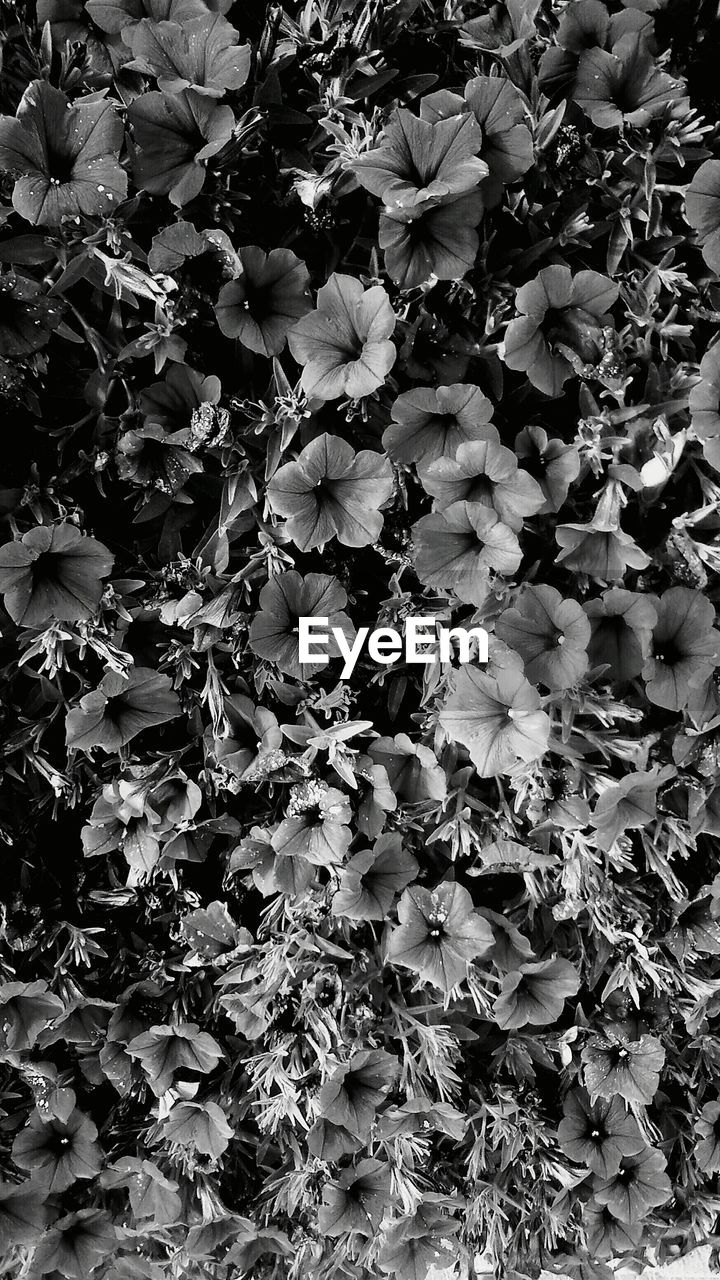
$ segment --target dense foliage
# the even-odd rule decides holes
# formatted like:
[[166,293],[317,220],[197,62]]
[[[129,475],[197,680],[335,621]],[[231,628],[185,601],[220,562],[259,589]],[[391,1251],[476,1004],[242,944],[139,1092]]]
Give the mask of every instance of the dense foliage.
[[[0,1274],[32,1280],[224,1280],[499,1274],[597,1280],[712,1237],[720,1205],[720,631],[715,620],[720,562],[720,156],[717,4],[703,0],[286,0],[38,0],[37,7],[3,2],[0,95],[0,378],[5,438],[1,484],[3,953],[0,986]],[[299,661],[299,617],[323,616],[346,637],[418,616],[490,632],[489,661],[379,664],[365,654],[345,680],[337,647],[328,665]]]

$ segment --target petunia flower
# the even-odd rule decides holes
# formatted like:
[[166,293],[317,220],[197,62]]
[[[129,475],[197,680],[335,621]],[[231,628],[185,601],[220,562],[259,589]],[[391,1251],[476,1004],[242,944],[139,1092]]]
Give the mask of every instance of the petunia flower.
[[478,192],[472,192],[439,206],[428,205],[419,212],[394,206],[380,212],[377,242],[384,253],[385,269],[392,280],[403,290],[417,289],[431,279],[460,281],[474,265],[479,247],[479,235],[476,229],[483,216],[484,209],[483,196]]
[[555,538],[562,551],[557,558],[557,563],[572,571],[585,574],[603,583],[616,581],[622,578],[628,569],[646,569],[651,562],[650,557],[640,548],[632,537],[620,528],[610,529],[601,529],[591,520],[585,524],[575,523],[559,525],[555,530]]
[[361,184],[384,202],[387,207],[407,210],[415,216],[428,204],[439,204],[471,190],[488,174],[488,165],[477,157],[482,141],[482,133],[475,119],[467,114],[433,122],[418,117],[401,107],[393,113],[383,133],[380,145],[362,154],[353,162],[352,169]]
[[465,85],[465,100],[482,129],[481,158],[488,164],[489,174],[481,183],[481,192],[487,208],[495,208],[500,202],[504,187],[516,181],[526,173],[533,161],[533,138],[527,123],[527,110],[521,93],[511,81],[503,76],[476,76]]
[[124,37],[134,57],[125,67],[156,78],[159,90],[165,93],[176,94],[188,88],[212,98],[221,98],[226,90],[238,90],[245,84],[250,70],[251,54],[249,43],[239,46],[239,34],[235,27],[218,13],[208,13],[198,17],[188,18],[184,22],[144,19],[124,30]]
[[685,209],[687,220],[698,236],[705,262],[717,274],[720,270],[720,161],[711,158],[700,165],[685,193]]
[[424,460],[418,467],[418,475],[423,487],[435,500],[436,509],[442,510],[456,502],[480,503],[495,511],[500,521],[513,530],[520,531],[526,518],[536,513],[544,504],[545,498],[540,486],[528,473],[518,468],[517,458],[513,452],[492,439],[459,443],[454,457],[445,456],[435,461]]
[[13,1161],[21,1168],[32,1171],[39,1180],[46,1184],[51,1193],[62,1192],[77,1180],[94,1178],[100,1171],[102,1163],[102,1151],[97,1142],[97,1127],[88,1117],[76,1108],[65,1122],[55,1119],[45,1121],[36,1111],[14,1140],[12,1151]]
[[172,20],[181,24],[190,18],[206,15],[209,8],[224,14],[230,8],[231,0],[213,0],[212,5],[206,5],[204,0],[87,0],[85,7],[94,24],[107,34],[116,35],[135,25],[144,18],[149,18],[155,21]]
[[532,425],[522,430],[516,437],[514,450],[519,461],[527,472],[538,482],[545,496],[545,502],[538,514],[559,511],[566,499],[572,482],[578,477],[580,470],[580,456],[575,446],[565,444],[558,438],[550,439],[541,427]]
[[318,1227],[322,1233],[332,1239],[349,1232],[355,1232],[366,1238],[373,1237],[385,1212],[391,1185],[389,1164],[375,1159],[366,1159],[343,1170],[334,1181],[326,1183],[323,1189],[323,1197],[318,1216]]
[[672,1188],[666,1173],[666,1162],[661,1152],[648,1146],[635,1155],[624,1156],[617,1171],[605,1178],[596,1175],[593,1184],[594,1199],[599,1203],[606,1206],[620,1221],[633,1224],[644,1217],[650,1209],[664,1204],[670,1197]]
[[343,868],[337,892],[333,896],[332,913],[354,921],[384,920],[392,905],[395,896],[417,877],[418,863],[411,853],[403,848],[401,835],[395,831],[379,837],[372,848],[355,853]]
[[17,273],[14,269],[0,270],[0,358],[23,358],[46,346],[52,333],[62,319],[62,308],[59,301],[44,294],[39,284],[33,278]]
[[349,825],[351,814],[348,798],[341,792],[321,781],[311,780],[294,785],[286,806],[286,816],[280,823],[271,840],[272,849],[283,858],[299,858],[316,865],[331,866],[341,862],[350,844],[352,836]]
[[410,969],[424,981],[429,982],[447,995],[466,977],[468,963],[489,952],[495,940],[488,922],[475,912],[472,900],[466,889],[454,882],[442,882],[433,891],[420,887],[405,889],[398,905],[399,926],[392,933],[388,947],[388,961]]
[[26,1246],[36,1244],[44,1235],[50,1216],[50,1209],[47,1203],[48,1197],[46,1189],[38,1185],[30,1186],[27,1182],[17,1183],[1,1182],[0,1187],[0,1246],[7,1257],[14,1245]]
[[606,1178],[617,1172],[623,1157],[640,1153],[645,1148],[645,1142],[635,1120],[626,1110],[617,1098],[591,1100],[584,1089],[580,1088],[566,1096],[563,1105],[564,1117],[558,1128],[558,1142],[563,1152],[574,1162],[585,1166],[598,1175]]
[[309,274],[304,263],[289,249],[274,249],[268,255],[256,245],[249,245],[237,250],[243,272],[238,278],[230,281],[221,289],[215,311],[220,329],[226,336],[238,339],[243,346],[256,353],[267,356],[278,355],[284,348],[288,334],[298,320],[310,310],[312,306],[308,290]]
[[385,1098],[398,1073],[398,1060],[382,1049],[353,1051],[348,1061],[335,1069],[320,1090],[318,1101],[321,1115],[334,1124],[342,1126],[355,1136],[366,1138],[375,1117],[376,1109]]
[[69,749],[88,751],[99,746],[108,754],[124,746],[145,729],[163,724],[179,715],[181,711],[180,703],[168,677],[151,669],[134,667],[127,678],[112,671],[104,676],[97,689],[84,695],[66,717],[66,741]]
[[[716,343],[705,353],[700,364],[700,379],[692,388],[690,392],[689,405],[693,432],[702,441],[704,457],[716,471],[720,471],[720,343]],[[720,229],[720,218],[718,224]]]
[[31,983],[19,982],[3,982],[0,986],[0,1060],[5,1060],[9,1054],[25,1053],[34,1046],[40,1032],[55,1020],[63,1011],[63,1002],[48,990],[47,981],[37,980]]
[[500,521],[495,511],[481,503],[454,502],[443,511],[424,516],[412,527],[416,572],[423,584],[446,590],[451,590],[462,600],[468,603],[482,604],[486,597],[490,570],[509,576],[518,569],[522,559],[522,553],[516,532]]
[[543,584],[524,587],[515,607],[505,610],[495,623],[495,634],[523,657],[526,677],[534,684],[541,682],[554,691],[569,688],[580,680],[587,670],[588,660],[586,648],[590,635],[590,624],[580,604],[574,600],[565,600],[555,588]]
[[435,388],[417,387],[398,396],[391,408],[392,422],[383,435],[383,446],[395,462],[406,464],[431,463],[442,457],[454,457],[458,446],[474,441],[500,442],[497,430],[491,423],[494,407],[477,386],[459,383]]
[[614,1259],[620,1254],[628,1252],[636,1248],[642,1237],[643,1231],[642,1222],[621,1222],[608,1207],[591,1200],[583,1206],[583,1224],[586,1233],[587,1247],[591,1257],[602,1259]]
[[700,686],[720,662],[720,634],[714,629],[715,611],[711,602],[699,592],[686,587],[678,586],[666,590],[657,602],[657,621],[653,629],[650,654],[642,670],[647,696],[653,704],[672,710],[680,710],[687,704],[691,690]]
[[627,32],[614,43],[611,51],[598,48],[587,49],[580,55],[575,83],[574,98],[597,126],[604,129],[617,128],[624,124],[637,127],[646,126],[679,97],[683,84],[659,69],[642,32]]
[[207,161],[217,154],[230,139],[236,121],[230,106],[219,106],[215,100],[189,90],[177,94],[155,91],[146,93],[134,99],[128,110],[128,119],[132,128],[136,147],[133,154],[133,175],[136,186],[154,195],[168,195],[171,202],[179,208],[193,200],[202,190],[207,174]]
[[525,372],[535,387],[549,396],[557,396],[574,370],[567,353],[572,352],[586,364],[597,364],[603,355],[603,328],[612,325],[607,313],[618,298],[618,287],[609,278],[591,270],[583,270],[574,275],[568,266],[555,264],[541,269],[536,278],[520,288],[515,298],[518,317],[510,322],[505,336],[503,357],[509,368]]
[[274,663],[285,673],[299,679],[306,679],[324,668],[324,663],[299,663],[298,621],[302,617],[327,617],[330,638],[327,648],[328,656],[339,656],[339,650],[332,634],[334,628],[340,628],[349,641],[355,638],[356,632],[351,620],[344,611],[348,603],[347,594],[336,579],[328,575],[312,573],[303,578],[296,570],[276,574],[261,590],[259,598],[260,611],[254,615],[249,634],[249,646],[255,654]]
[[596,830],[596,844],[599,849],[608,851],[619,836],[628,830],[642,829],[654,821],[657,815],[657,789],[676,774],[671,765],[663,769],[654,766],[651,770],[629,772],[616,783],[611,784],[598,798],[592,816],[592,823]]
[[123,126],[120,117],[108,101],[71,103],[62,92],[43,80],[35,80],[25,91],[14,118],[0,117],[0,167],[17,173],[12,199],[15,210],[30,223],[57,226],[64,216],[109,214],[127,194],[127,176],[117,160],[123,140]]
[[205,376],[184,364],[172,364],[162,381],[151,383],[140,392],[139,403],[145,424],[149,426],[160,426],[165,433],[186,430],[190,427],[193,413],[204,404],[218,404],[221,394],[221,383],[216,375]]
[[66,1215],[56,1220],[48,1228],[33,1255],[33,1270],[39,1275],[63,1276],[68,1280],[83,1280],[107,1258],[115,1252],[118,1242],[117,1232],[108,1213],[96,1208],[87,1208]]
[[642,1035],[639,1040],[632,1041],[615,1033],[610,1033],[604,1037],[593,1037],[583,1050],[584,1082],[591,1099],[621,1097],[625,1102],[648,1105],[652,1102],[658,1087],[660,1074],[665,1058],[665,1052],[659,1040],[649,1035]]
[[623,683],[640,674],[649,654],[653,628],[657,622],[657,612],[652,603],[646,596],[619,588],[614,588],[604,592],[600,598],[587,602],[583,607],[592,627],[592,632],[588,645],[588,656],[592,666],[608,664],[607,679]]
[[308,444],[296,460],[279,468],[268,485],[267,498],[273,512],[287,518],[286,532],[302,552],[323,545],[334,537],[346,546],[361,547],[376,541],[382,528],[383,517],[379,509],[390,498],[393,488],[392,468],[387,458],[368,449],[356,454],[350,445],[338,437],[323,434]]
[[372,742],[369,749],[370,758],[382,767],[393,794],[402,801],[412,804],[430,800],[444,800],[447,794],[447,781],[444,769],[431,748],[419,742],[413,742],[406,733],[399,733],[393,737],[381,737]]
[[695,1147],[694,1160],[698,1168],[708,1175],[720,1172],[720,1101],[706,1103],[701,1109],[699,1115],[694,1124],[694,1129],[700,1140]]
[[518,969],[504,975],[500,994],[493,1004],[493,1016],[500,1029],[507,1030],[533,1025],[547,1026],[555,1022],[561,1015],[566,998],[575,995],[579,989],[580,981],[577,971],[570,962],[557,957],[542,961],[521,964]]
[[51,619],[69,622],[89,620],[96,612],[104,589],[102,579],[110,574],[115,559],[103,544],[85,535],[72,523],[32,528],[18,540],[0,547],[0,590],[5,596],[5,608],[15,622],[26,627],[46,627]]
[[395,329],[396,317],[383,285],[375,285],[366,290],[356,277],[334,273],[318,291],[316,309],[304,316],[290,332],[288,338],[291,354],[303,368],[301,384],[305,394],[326,401],[346,396],[354,400],[369,395],[383,384],[396,359],[396,350],[390,339]]
[[439,722],[451,741],[458,742],[467,747],[470,757],[480,776],[488,777],[509,772],[520,762],[528,763],[542,755],[547,748],[551,724],[546,713],[540,709],[540,695],[519,670],[509,667],[492,676],[470,666],[463,666],[456,675],[454,691],[439,714]]
[[120,478],[138,486],[151,487],[170,497],[175,497],[184,487],[191,475],[201,473],[203,469],[202,462],[185,446],[191,442],[190,430],[185,429],[179,432],[167,433],[160,425],[153,424],[134,430],[125,431],[118,437],[115,448],[115,460]]

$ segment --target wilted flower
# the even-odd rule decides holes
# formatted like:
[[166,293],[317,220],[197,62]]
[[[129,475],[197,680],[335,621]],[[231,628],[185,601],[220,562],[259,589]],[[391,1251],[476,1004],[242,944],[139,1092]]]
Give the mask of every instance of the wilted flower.
[[582,608],[576,600],[564,600],[555,588],[543,584],[524,588],[515,607],[504,611],[496,621],[495,633],[522,657],[527,678],[534,684],[541,682],[551,689],[564,689],[573,686],[584,674],[588,666],[586,647],[590,636],[590,624]]
[[617,1171],[603,1178],[596,1175],[594,1181],[594,1196],[597,1202],[607,1206],[620,1221],[633,1224],[646,1215],[651,1208],[664,1204],[671,1196],[671,1185],[666,1173],[666,1162],[661,1152],[646,1146],[639,1154],[624,1156]]
[[351,446],[339,437],[323,434],[305,447],[296,461],[285,464],[277,471],[268,485],[267,498],[273,511],[287,518],[286,530],[298,548],[304,551],[322,545],[334,537],[345,545],[355,547],[365,546],[376,541],[384,521],[379,509],[389,499],[393,488],[392,467],[383,455],[365,449],[356,455]]
[[643,1035],[636,1042],[612,1033],[605,1038],[594,1037],[583,1050],[584,1083],[592,1100],[598,1097],[609,1099],[619,1096],[627,1102],[648,1105],[652,1102],[659,1084],[659,1075],[665,1060],[665,1052],[659,1040],[649,1035]]
[[454,691],[440,713],[440,723],[450,739],[467,747],[472,761],[481,776],[487,777],[508,772],[520,762],[530,762],[543,754],[548,744],[550,724],[547,714],[541,710],[539,694],[519,670],[508,667],[491,676],[470,666],[463,666],[457,674]]
[[652,633],[651,652],[641,672],[646,683],[646,693],[652,703],[673,710],[681,710],[687,703],[691,689],[701,685],[720,660],[720,634],[714,629],[715,611],[711,602],[700,593],[689,588],[679,586],[669,588],[656,603],[657,620]]
[[488,165],[478,158],[483,133],[470,115],[457,116],[433,122],[420,118],[401,108],[392,114],[379,146],[361,155],[352,166],[359,181],[389,207],[407,210],[415,217],[428,204],[443,203],[474,188],[488,173]]
[[493,1015],[498,1025],[505,1030],[523,1027],[529,1024],[545,1026],[555,1022],[561,1015],[566,999],[578,992],[580,978],[574,966],[567,961],[557,957],[547,960],[522,964],[517,969],[504,975],[500,994],[493,1004]]
[[116,751],[146,729],[163,724],[179,715],[181,710],[179,700],[168,677],[151,669],[134,667],[127,678],[115,672],[111,672],[104,676],[97,689],[84,695],[66,717],[66,741],[69,749],[88,751],[100,746],[107,753]]
[[646,1145],[636,1122],[617,1098],[591,1100],[585,1090],[581,1088],[567,1095],[563,1105],[564,1117],[558,1128],[558,1141],[561,1148],[574,1162],[587,1166],[592,1172],[606,1178],[618,1171],[623,1157],[640,1153]]
[[494,510],[505,525],[517,532],[521,529],[526,518],[536,513],[544,504],[544,494],[537,482],[526,472],[520,469],[515,454],[495,440],[485,440],[459,443],[454,457],[446,456],[433,461],[424,460],[418,467],[418,475],[425,491],[435,498],[437,508],[441,510],[456,502],[480,503]]
[[238,254],[242,267],[242,274],[222,287],[215,310],[220,329],[226,336],[238,339],[243,346],[261,355],[272,356],[279,354],[285,346],[287,336],[298,320],[312,308],[308,289],[309,275],[305,264],[289,249],[276,249],[267,254],[255,245],[240,247]]
[[108,214],[127,193],[127,176],[117,160],[123,140],[123,122],[111,104],[104,101],[70,103],[64,94],[45,81],[35,80],[25,91],[14,118],[0,117],[0,167],[19,173],[13,192],[13,205],[19,214],[32,224],[58,225],[64,216]]
[[115,559],[103,544],[85,535],[72,523],[32,528],[18,540],[0,547],[0,590],[5,596],[5,608],[15,622],[26,627],[46,627],[53,618],[59,621],[74,622],[88,620],[97,612],[104,587],[102,579],[109,575]]
[[642,670],[649,653],[653,628],[657,621],[657,612],[648,598],[636,592],[613,588],[603,593],[602,597],[588,602],[583,606],[593,628],[588,645],[588,654],[591,665],[607,664],[609,668],[606,679],[623,683],[638,675]]
[[459,501],[451,504],[443,510],[423,517],[413,526],[413,540],[415,548],[415,568],[420,579],[428,585],[453,591],[460,599],[470,603],[480,604],[486,599],[490,570],[509,576],[519,568],[523,555],[516,533],[501,521],[495,511],[480,503]]
[[128,109],[128,119],[132,127],[137,148],[133,157],[133,175],[137,186],[155,195],[168,195],[172,203],[179,208],[193,200],[202,190],[207,174],[206,162],[219,152],[232,136],[235,119],[230,106],[219,106],[215,100],[190,90],[177,94],[152,91],[135,98]]
[[442,457],[454,457],[458,446],[473,441],[500,442],[497,430],[491,423],[494,407],[477,386],[464,384],[434,387],[417,387],[397,397],[392,407],[392,422],[383,435],[383,446],[396,462],[407,464],[431,463]]
[[341,628],[348,640],[355,638],[355,628],[344,610],[348,603],[347,594],[336,579],[327,575],[310,573],[304,579],[295,569],[274,576],[263,588],[259,597],[259,611],[254,615],[249,634],[250,648],[262,658],[273,662],[284,672],[296,678],[305,679],[323,669],[324,663],[299,663],[298,623],[301,617],[309,618],[326,617],[330,634],[326,650],[329,657],[339,656],[339,650],[333,636],[333,628]]
[[516,297],[517,319],[511,321],[505,336],[504,361],[512,369],[526,372],[533,385],[550,396],[557,396],[575,369],[567,354],[572,353],[585,364],[596,365],[604,353],[603,328],[610,324],[607,312],[617,299],[618,287],[605,276],[591,270],[580,271],[574,277],[569,267],[558,264],[542,268],[536,279],[519,288]]
[[44,347],[63,316],[60,302],[44,294],[39,284],[30,277],[19,274],[13,269],[0,271],[0,357],[23,358]]
[[12,1149],[12,1159],[21,1168],[33,1171],[52,1193],[63,1191],[78,1179],[91,1179],[101,1170],[102,1152],[96,1140],[98,1135],[96,1125],[79,1110],[74,1110],[66,1122],[54,1118],[46,1121],[36,1112],[16,1137]]
[[398,905],[399,927],[393,931],[388,948],[388,961],[410,969],[422,979],[448,994],[466,977],[468,963],[491,950],[494,939],[488,922],[475,912],[472,900],[466,889],[454,882],[442,882],[432,891],[421,887],[405,889]]
[[358,399],[370,394],[383,384],[396,359],[396,350],[390,339],[395,329],[396,318],[386,291],[380,284],[365,290],[356,277],[334,273],[318,291],[316,309],[303,317],[288,335],[290,352],[303,368],[301,384],[306,394],[323,401],[333,400],[343,396]]

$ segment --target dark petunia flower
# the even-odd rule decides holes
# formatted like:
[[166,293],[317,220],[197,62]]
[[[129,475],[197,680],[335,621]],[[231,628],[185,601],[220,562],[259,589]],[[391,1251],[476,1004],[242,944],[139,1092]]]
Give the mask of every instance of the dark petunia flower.
[[591,820],[596,830],[596,846],[607,852],[619,836],[628,830],[643,829],[657,818],[657,794],[659,787],[673,777],[676,771],[670,766],[663,769],[655,766],[648,771],[629,772],[616,783],[609,786],[597,799]]
[[342,861],[351,841],[352,835],[349,825],[351,814],[348,798],[336,788],[330,787],[323,781],[311,780],[292,786],[286,809],[286,816],[272,836],[271,845],[276,854],[284,858],[302,859],[314,865],[325,866],[337,865]]
[[633,1224],[644,1217],[650,1209],[664,1204],[671,1196],[671,1185],[666,1173],[666,1162],[661,1152],[652,1148],[646,1147],[635,1155],[624,1156],[617,1171],[605,1178],[594,1176],[594,1197],[598,1203],[606,1206],[620,1221]]
[[133,157],[133,173],[136,186],[155,195],[168,195],[172,203],[179,208],[193,200],[202,190],[207,174],[206,162],[220,151],[232,136],[235,120],[230,106],[218,106],[216,101],[191,90],[176,94],[153,91],[136,98],[129,107],[128,118],[133,130],[136,147]]
[[528,763],[542,755],[546,749],[550,730],[550,719],[541,708],[539,692],[527,680],[522,671],[509,667],[491,675],[467,665],[460,668],[453,692],[440,714],[439,722],[451,740],[465,745],[480,776],[487,777],[506,773],[522,762]]
[[378,1106],[385,1098],[397,1075],[398,1064],[395,1058],[382,1049],[355,1051],[348,1062],[336,1068],[321,1089],[318,1099],[321,1115],[334,1124],[342,1126],[356,1136],[367,1137]]
[[259,656],[274,663],[285,673],[299,679],[306,679],[324,668],[324,663],[299,663],[298,621],[302,617],[327,617],[331,636],[327,648],[328,657],[339,656],[339,650],[332,636],[332,628],[340,627],[349,641],[356,636],[355,628],[344,610],[348,602],[347,594],[336,579],[327,575],[310,573],[304,579],[295,569],[274,576],[263,588],[259,597],[260,610],[252,620],[249,637],[250,649]]
[[90,537],[84,536],[74,524],[66,523],[52,526],[40,526],[29,531],[20,540],[0,546],[0,590],[5,596],[5,607],[14,621],[25,627],[46,627],[52,619],[69,622],[89,620],[96,612],[104,589],[102,579],[109,575],[115,559],[103,544]]
[[162,381],[151,383],[141,391],[139,402],[146,426],[159,426],[166,432],[175,432],[188,429],[191,425],[193,413],[205,404],[217,405],[221,395],[221,381],[214,375],[205,377],[185,364],[172,364]]
[[499,519],[507,526],[517,532],[521,529],[526,518],[536,513],[544,504],[544,495],[539,485],[530,475],[519,468],[515,453],[496,442],[488,439],[459,444],[454,457],[444,457],[434,461],[424,461],[418,468],[418,475],[425,491],[435,498],[435,508],[441,510],[456,502],[480,503],[495,511]]
[[623,1157],[640,1153],[646,1145],[636,1122],[617,1098],[591,1101],[586,1091],[580,1088],[566,1096],[563,1106],[564,1118],[558,1127],[558,1141],[561,1148],[574,1162],[588,1167],[593,1173],[606,1178],[617,1172]]
[[567,961],[557,957],[547,960],[523,964],[503,977],[501,991],[493,1006],[493,1013],[498,1026],[506,1030],[532,1025],[548,1026],[558,1020],[563,1010],[565,999],[577,993],[581,981],[575,967]]
[[388,960],[411,970],[424,981],[429,982],[447,995],[464,979],[469,963],[489,951],[495,941],[488,922],[475,912],[472,900],[466,889],[454,882],[443,882],[432,891],[421,887],[405,889],[398,905],[398,927],[393,931],[388,948]]
[[417,387],[398,396],[392,407],[392,422],[383,435],[383,446],[395,461],[403,464],[430,463],[442,457],[454,457],[459,445],[475,441],[500,442],[497,430],[491,423],[493,405],[477,386],[460,383],[436,388]]
[[618,287],[605,276],[591,270],[580,271],[574,277],[569,267],[558,264],[543,268],[535,279],[520,288],[516,296],[517,319],[511,321],[505,336],[504,361],[512,369],[526,372],[533,385],[550,396],[557,396],[574,370],[571,354],[588,366],[599,365],[605,350],[604,329],[612,326],[607,313],[618,297]]
[[720,270],[720,161],[713,159],[706,161],[699,167],[687,189],[686,196],[686,217],[691,227],[696,231],[706,263],[717,274]]
[[239,34],[235,27],[218,13],[208,13],[202,16],[190,18],[183,22],[143,19],[133,26],[125,29],[127,42],[133,54],[133,60],[126,64],[128,69],[155,77],[161,92],[175,94],[190,88],[208,97],[221,98],[227,90],[238,90],[245,84],[250,69],[251,55],[249,43],[239,46]]
[[687,704],[691,690],[699,687],[720,662],[720,634],[714,629],[715,611],[711,602],[699,592],[686,587],[678,586],[667,589],[657,603],[657,621],[652,632],[651,651],[642,672],[648,698],[654,704],[672,710],[680,710]]
[[446,204],[425,207],[420,213],[395,207],[383,210],[379,217],[378,243],[384,253],[385,267],[391,279],[403,290],[415,289],[432,280],[461,280],[474,265],[479,246],[478,225],[485,211],[481,193],[471,192]]
[[224,14],[230,7],[231,0],[215,0],[210,4],[206,4],[204,0],[87,0],[85,7],[94,24],[102,31],[111,35],[119,35],[146,17],[156,22],[169,20],[182,24],[190,18],[205,16],[209,8]]
[[522,560],[522,553],[516,532],[500,521],[496,512],[480,503],[455,502],[445,509],[421,518],[413,527],[416,573],[426,585],[454,592],[462,601],[481,605],[487,596],[490,570],[507,575],[516,572]]
[[302,552],[323,545],[335,536],[343,545],[355,547],[367,546],[379,536],[384,521],[380,509],[391,495],[393,487],[392,468],[387,458],[368,449],[357,453],[341,438],[323,434],[305,447],[296,461],[285,464],[277,471],[268,485],[267,495],[272,511],[287,518],[286,531]]
[[519,179],[530,167],[533,161],[533,137],[526,123],[527,113],[523,97],[511,80],[501,76],[477,76],[468,82],[465,89],[465,99],[482,129],[483,139],[480,156],[488,164],[489,174],[481,183],[482,196],[487,208],[493,208],[501,201],[503,188]]
[[353,170],[361,184],[381,199],[388,208],[408,210],[414,216],[422,211],[424,206],[443,203],[473,189],[488,173],[488,165],[477,157],[482,141],[482,132],[473,117],[466,115],[432,122],[418,117],[402,107],[393,113],[384,131],[380,146],[362,154],[353,164]]
[[256,245],[240,247],[238,254],[242,267],[242,274],[222,287],[215,310],[219,327],[226,336],[238,339],[243,346],[261,355],[270,356],[278,355],[283,349],[289,332],[300,318],[312,309],[308,288],[309,275],[305,264],[289,249],[274,249],[268,255]]
[[33,1255],[33,1269],[39,1276],[50,1275],[52,1280],[58,1275],[70,1280],[84,1280],[106,1258],[113,1254],[117,1246],[117,1232],[108,1214],[100,1209],[88,1208],[67,1215],[57,1220],[48,1228]]
[[376,764],[382,766],[392,793],[400,800],[413,804],[428,800],[444,800],[447,793],[447,781],[444,769],[431,748],[413,740],[406,734],[400,733],[392,737],[380,737],[371,743],[368,754]]
[[48,1224],[50,1210],[47,1204],[47,1191],[42,1187],[37,1185],[29,1186],[27,1182],[18,1184],[3,1182],[0,1185],[0,1246],[8,1257],[13,1246],[20,1245],[26,1246],[35,1244],[43,1236]]
[[112,671],[103,677],[97,689],[84,695],[77,706],[68,713],[66,720],[66,741],[69,749],[88,751],[100,746],[107,753],[116,752],[147,728],[163,724],[179,715],[181,710],[179,700],[168,677],[151,669],[132,668],[128,679]]
[[11,1157],[19,1167],[33,1172],[39,1180],[46,1184],[51,1193],[63,1191],[78,1179],[90,1179],[99,1173],[102,1163],[102,1152],[96,1140],[98,1135],[96,1125],[80,1111],[74,1110],[65,1123],[56,1118],[45,1122],[37,1112],[15,1138]]
[[24,93],[15,118],[0,117],[0,167],[20,174],[13,189],[13,206],[29,223],[56,226],[64,216],[108,214],[126,196],[127,177],[117,160],[123,140],[122,121],[111,104],[104,101],[70,103],[64,94],[44,81],[34,81]]
[[396,317],[385,289],[379,284],[366,290],[356,277],[334,273],[318,291],[316,309],[303,317],[287,336],[292,356],[303,366],[301,385],[307,395],[326,401],[346,396],[354,400],[369,395],[383,384],[396,359],[396,350],[390,339],[395,329]]
[[592,632],[588,645],[588,655],[592,666],[608,664],[607,679],[623,683],[640,674],[649,655],[653,629],[657,622],[657,612],[649,599],[639,593],[616,588],[603,592],[602,597],[588,602],[583,606],[592,626]]
[[355,921],[383,920],[392,906],[395,895],[415,879],[418,872],[418,864],[412,854],[403,848],[401,835],[395,831],[378,837],[372,849],[360,850],[346,863],[342,871],[338,890],[332,900],[332,913]]
[[0,271],[0,357],[23,358],[44,347],[61,319],[62,310],[60,302],[44,294],[39,284],[31,278],[17,273],[14,269]]
[[3,1061],[9,1054],[23,1053],[33,1047],[40,1032],[62,1014],[64,1006],[61,1000],[50,992],[45,981],[39,980],[30,983],[6,982],[0,988],[0,1057]]
[[559,511],[566,499],[572,482],[578,477],[580,469],[580,458],[577,449],[571,445],[567,445],[557,438],[549,439],[546,432],[540,427],[532,425],[522,430],[516,437],[514,449],[518,459],[525,469],[539,484],[545,496],[545,502],[538,514]]
[[574,98],[596,125],[602,128],[617,128],[625,124],[637,127],[645,126],[679,98],[683,84],[659,69],[642,32],[628,32],[613,44],[612,51],[592,47],[581,54],[578,65]]
[[141,487],[152,487],[169,497],[177,495],[192,475],[202,472],[202,462],[185,447],[190,441],[190,432],[186,430],[169,434],[159,425],[150,425],[145,427],[124,432],[118,439],[115,451],[115,458],[119,477]]
[[534,684],[541,682],[552,690],[570,688],[584,675],[588,665],[586,648],[590,635],[590,624],[580,604],[574,600],[564,600],[555,588],[543,584],[536,586],[530,585],[524,588],[515,607],[504,611],[496,622],[495,633],[522,657],[527,678]]
[[612,1259],[635,1248],[642,1238],[643,1230],[641,1222],[621,1222],[606,1205],[602,1205],[590,1200],[583,1208],[583,1224],[586,1231],[587,1245],[590,1255],[602,1259]]
[[689,405],[693,430],[703,443],[703,453],[705,458],[716,471],[720,471],[720,343],[717,343],[706,352],[700,364],[700,380],[691,388]]
[[703,1106],[695,1123],[694,1128],[700,1140],[695,1147],[694,1158],[698,1168],[708,1175],[720,1172],[720,1102],[710,1102]]
[[660,1042],[652,1036],[643,1035],[636,1042],[610,1032],[605,1038],[594,1037],[581,1053],[584,1065],[584,1083],[592,1100],[598,1097],[608,1099],[620,1096],[625,1102],[648,1105],[652,1102],[659,1084],[659,1075],[665,1059],[665,1052]]
[[378,1228],[385,1211],[390,1191],[390,1169],[388,1164],[375,1159],[364,1159],[354,1166],[344,1169],[333,1182],[326,1183],[323,1192],[323,1201],[319,1211],[318,1224],[320,1231],[331,1238],[355,1231],[366,1238],[372,1237]]

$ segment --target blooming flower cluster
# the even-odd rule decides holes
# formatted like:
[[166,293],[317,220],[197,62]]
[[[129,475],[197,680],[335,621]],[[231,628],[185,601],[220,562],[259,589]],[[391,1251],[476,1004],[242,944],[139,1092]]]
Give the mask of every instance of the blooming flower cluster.
[[[645,0],[40,0],[4,6],[0,92],[0,390],[7,441],[0,490],[0,599],[3,894],[0,918],[0,1273],[29,1280],[384,1280],[614,1280],[718,1238],[720,1148],[720,151],[716,5]],[[370,630],[401,635],[413,617],[449,640],[425,663],[360,655],[345,679],[342,652]],[[300,651],[300,619],[325,619],[325,662]],[[487,656],[462,652],[456,629],[487,634]]]

